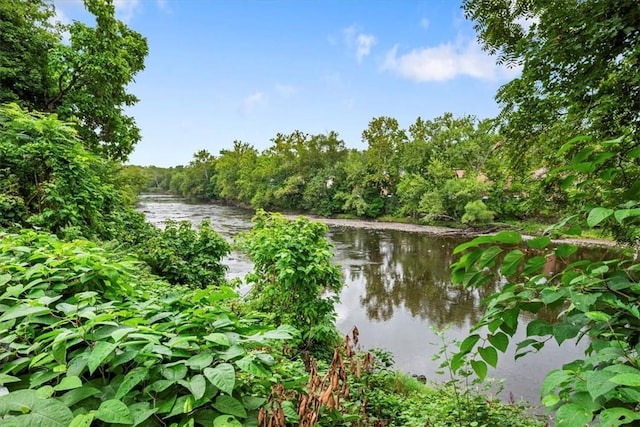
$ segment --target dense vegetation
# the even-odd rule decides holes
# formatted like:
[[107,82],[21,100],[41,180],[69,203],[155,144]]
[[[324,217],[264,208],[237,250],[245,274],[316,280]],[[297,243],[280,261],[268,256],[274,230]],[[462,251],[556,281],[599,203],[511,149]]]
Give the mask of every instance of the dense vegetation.
[[[271,140],[273,146],[261,153],[248,143],[235,141],[231,150],[222,150],[217,158],[204,150],[197,152],[189,165],[165,169],[154,167],[127,166],[123,172],[144,191],[169,191],[188,198],[202,200],[219,199],[256,208],[303,211],[326,216],[339,214],[375,218],[387,215],[417,219],[462,221],[474,225],[490,221],[496,215],[504,219],[529,216],[546,217],[557,212],[558,206],[549,205],[547,210],[538,211],[534,208],[542,195],[539,180],[535,175],[529,174],[522,180],[513,179],[495,147],[500,140],[489,120],[479,121],[470,116],[458,118],[446,114],[433,120],[418,119],[406,130],[400,128],[397,120],[389,117],[374,118],[362,135],[369,148],[363,151],[348,149],[335,131],[324,135],[310,135],[297,131],[287,135],[279,134]],[[512,183],[521,181],[529,183],[526,187]],[[520,199],[526,193],[529,197]]]
[[[501,88],[497,96],[504,108],[495,121],[445,115],[431,120],[418,119],[405,131],[393,117],[374,118],[362,134],[367,150],[348,149],[336,133],[275,135],[270,148],[261,153],[240,140],[216,157],[201,149],[189,165],[169,169],[121,165],[140,136],[133,120],[122,111],[137,100],[125,88],[145,65],[146,39],[115,18],[111,0],[85,0],[86,9],[97,18],[94,26],[52,24],[54,5],[48,0],[0,1],[0,405],[0,426],[80,426],[116,424],[149,426],[424,425],[531,426],[543,424],[516,406],[501,404],[464,386],[455,376],[484,378],[522,324],[520,313],[558,312],[556,323],[533,318],[526,325],[527,340],[517,344],[520,357],[554,339],[561,344],[576,337],[590,340],[584,357],[548,374],[542,388],[543,403],[555,412],[557,426],[630,425],[640,420],[640,324],[637,249],[640,219],[639,76],[635,71],[640,53],[640,6],[634,1],[573,0],[565,2],[465,0],[463,6],[486,48],[508,63],[522,65],[522,75]],[[171,191],[194,199],[219,199],[263,208],[375,217],[386,215],[477,224],[513,218],[565,219],[549,230],[578,235],[587,228],[604,230],[628,245],[618,258],[601,261],[564,261],[577,251],[574,245],[552,246],[548,235],[527,241],[511,230],[480,237],[458,247],[453,278],[463,286],[478,287],[498,278],[505,285],[486,300],[486,313],[446,363],[453,376],[450,384],[433,389],[395,372],[389,354],[359,351],[357,329],[342,340],[334,327],[334,304],[342,282],[322,225],[302,219],[291,222],[276,214],[257,213],[254,229],[236,242],[255,262],[251,294],[243,301],[224,277],[222,259],[231,248],[206,222],[196,231],[187,223],[169,223],[161,230],[150,225],[132,208],[138,191]],[[549,256],[565,267],[551,274],[543,269]]]

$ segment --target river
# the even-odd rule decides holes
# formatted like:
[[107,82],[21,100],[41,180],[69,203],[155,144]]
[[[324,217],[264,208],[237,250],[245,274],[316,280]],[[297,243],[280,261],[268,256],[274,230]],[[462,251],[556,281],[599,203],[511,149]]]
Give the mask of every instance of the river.
[[[362,348],[384,348],[392,353],[398,369],[408,373],[425,375],[432,381],[447,381],[449,377],[437,374],[440,362],[431,359],[442,348],[442,341],[434,329],[445,329],[446,342],[464,339],[470,327],[482,315],[481,296],[477,291],[468,291],[451,284],[449,267],[453,249],[464,240],[453,237],[437,237],[404,231],[364,229],[330,226],[328,236],[334,246],[335,262],[341,265],[346,286],[340,296],[341,301],[337,306],[337,326],[344,334],[358,326]],[[581,356],[586,343],[565,343],[561,349],[551,341],[541,352],[514,360],[515,345],[511,345],[505,354],[500,355],[498,369],[490,371],[489,375],[503,380],[504,390],[499,396],[504,399],[524,400],[538,406],[540,385],[547,372]],[[188,220],[197,226],[203,219],[210,218],[213,228],[230,241],[239,233],[250,229],[252,212],[235,207],[213,204],[189,204],[174,196],[142,195],[138,208],[145,213],[148,221],[161,226],[165,219]],[[244,254],[234,252],[223,261],[229,266],[228,278],[241,278],[252,269],[252,264]],[[240,287],[241,292],[247,292],[247,285]]]

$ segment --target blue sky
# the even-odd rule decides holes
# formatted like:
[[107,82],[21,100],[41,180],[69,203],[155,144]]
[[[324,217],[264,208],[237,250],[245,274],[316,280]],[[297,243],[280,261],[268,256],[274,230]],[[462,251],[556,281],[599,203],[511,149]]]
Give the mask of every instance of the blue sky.
[[[148,39],[150,51],[144,70],[129,88],[141,101],[127,112],[135,117],[144,137],[130,157],[130,164],[172,166],[188,163],[196,150],[205,149],[215,155],[238,140],[250,143],[260,150],[267,148],[275,134],[299,130],[313,134],[337,131],[348,147],[365,149],[361,134],[373,117],[386,116],[396,118],[405,129],[419,117],[429,120],[450,111],[458,116],[468,114],[483,118],[495,116],[498,110],[494,97],[497,89],[519,72],[498,66],[478,45],[471,23],[465,20],[458,0],[397,1],[321,0],[115,0],[117,16]],[[87,19],[80,0],[55,0],[60,20]]]

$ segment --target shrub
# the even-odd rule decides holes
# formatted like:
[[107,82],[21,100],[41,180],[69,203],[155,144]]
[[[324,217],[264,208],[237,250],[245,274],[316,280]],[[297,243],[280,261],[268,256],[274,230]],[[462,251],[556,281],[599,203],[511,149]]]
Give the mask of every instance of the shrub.
[[150,276],[141,275],[137,260],[104,249],[86,241],[65,242],[43,233],[27,232],[21,235],[0,234],[0,418],[0,425],[65,426],[119,424],[149,426],[178,425],[217,425],[240,426],[242,422],[254,422],[274,379],[271,372],[282,349],[278,341],[291,339],[296,330],[284,325],[277,330],[262,325],[263,317],[249,314],[240,319],[230,308],[237,295],[229,288],[188,289],[169,285]]
[[[451,360],[451,370],[459,371],[469,359],[473,370],[481,379],[487,375],[487,365],[496,366],[499,352],[504,352],[521,324],[521,314],[528,314],[525,339],[517,344],[516,358],[541,349],[549,340],[554,340],[560,345],[572,339],[590,339],[583,359],[578,359],[548,373],[541,388],[542,402],[555,412],[556,425],[560,427],[574,427],[599,424],[605,426],[636,425],[640,419],[640,282],[637,244],[640,238],[640,203],[638,199],[638,181],[625,178],[640,176],[637,160],[640,156],[636,141],[624,137],[596,144],[587,137],[578,137],[563,146],[557,155],[564,157],[570,151],[574,152],[568,167],[560,169],[565,189],[570,189],[577,201],[591,200],[594,191],[598,191],[605,206],[585,205],[584,212],[570,216],[551,228],[579,235],[583,228],[603,227],[614,231],[624,229],[625,233],[617,235],[633,246],[606,260],[571,260],[570,256],[579,250],[574,244],[551,245],[550,238],[545,236],[523,242],[519,233],[501,232],[493,236],[481,236],[457,247],[453,253],[461,256],[453,266],[453,280],[463,286],[476,288],[496,279],[498,273],[505,278],[502,290],[485,299],[487,307],[483,316],[460,346],[459,351]],[[553,324],[535,317],[542,310],[555,310],[560,313]],[[550,273],[544,269],[549,259],[554,259],[558,266]],[[533,256],[525,257],[525,250]]]
[[149,241],[139,244],[136,249],[140,257],[150,266],[153,273],[161,276],[171,283],[200,287],[206,287],[212,284],[218,284],[223,281],[227,267],[221,263],[221,259],[230,252],[230,247],[223,237],[213,230],[208,219],[202,222],[198,230],[193,229],[189,221],[176,222],[168,219],[165,223],[165,229],[154,233]]
[[254,264],[254,272],[245,278],[253,285],[248,297],[251,307],[266,313],[272,313],[276,324],[290,324],[302,332],[302,347],[306,349],[324,351],[333,347],[337,339],[337,332],[334,325],[335,315],[334,305],[338,300],[343,284],[339,268],[332,264],[331,246],[325,236],[327,229],[325,225],[300,217],[291,222],[279,214],[270,214],[260,211],[255,215],[253,229],[239,239],[240,247],[248,253]]
[[468,202],[465,206],[465,212],[460,221],[464,224],[474,225],[487,223],[492,221],[494,217],[494,212],[490,211],[484,203],[480,200]]
[[89,238],[111,239],[107,217],[124,206],[121,195],[109,181],[110,164],[84,148],[72,125],[58,120],[56,116],[24,112],[16,104],[0,105],[0,187],[4,193],[0,198],[0,227],[35,227],[63,235],[66,229],[72,229],[71,233]]

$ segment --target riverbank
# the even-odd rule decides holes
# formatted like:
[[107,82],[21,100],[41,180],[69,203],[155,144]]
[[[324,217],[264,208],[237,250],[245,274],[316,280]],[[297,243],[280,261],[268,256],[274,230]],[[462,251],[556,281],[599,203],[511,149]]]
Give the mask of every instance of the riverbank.
[[[392,230],[424,234],[434,236],[447,236],[473,238],[481,235],[488,234],[486,230],[477,230],[468,228],[464,229],[447,227],[394,222],[354,219],[329,218],[325,217],[307,214],[284,214],[287,218],[292,219],[302,216],[317,221],[321,222],[329,226],[348,228],[379,230]],[[565,243],[574,244],[579,246],[598,247],[614,247],[618,244],[613,240],[577,238],[564,238],[560,239],[552,239],[552,243],[557,244]],[[521,235],[525,241],[537,237],[532,235]],[[499,230],[492,228],[491,233]]]

